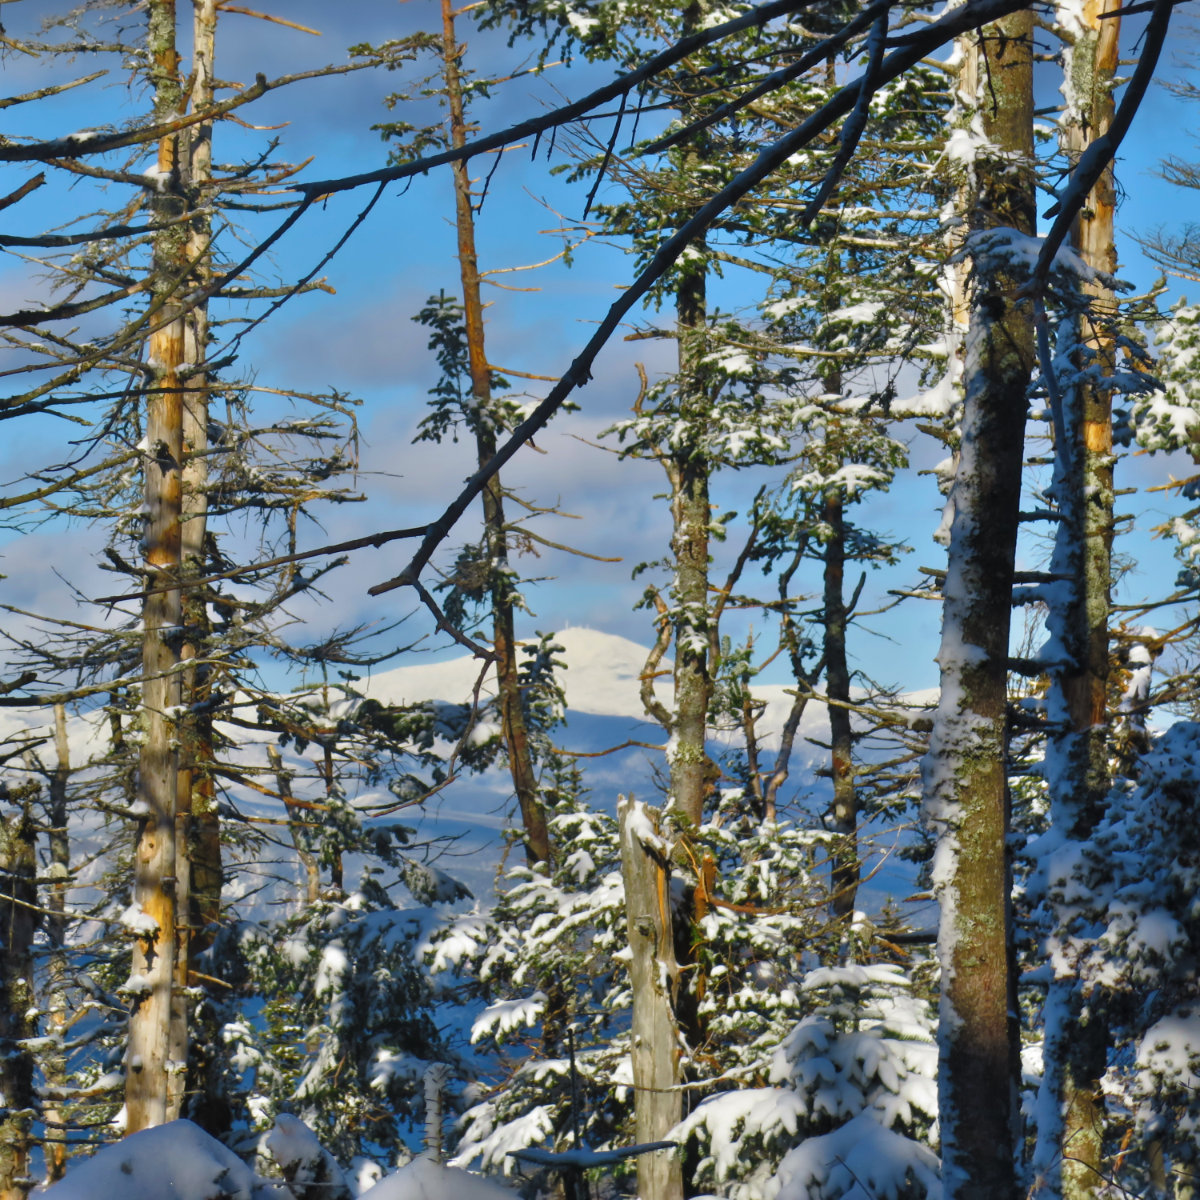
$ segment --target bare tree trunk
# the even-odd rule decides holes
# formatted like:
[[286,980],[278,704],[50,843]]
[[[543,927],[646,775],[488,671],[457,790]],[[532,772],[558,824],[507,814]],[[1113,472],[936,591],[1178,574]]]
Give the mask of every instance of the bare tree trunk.
[[33,987],[33,942],[37,901],[36,874],[36,834],[31,807],[38,786],[28,783],[9,798],[20,806],[15,816],[0,820],[0,1097],[4,1106],[0,1114],[0,1200],[24,1200],[35,1182],[30,1178],[30,1156],[34,1113],[33,1054],[24,1042],[35,1036],[37,1007]]
[[[323,768],[326,798],[331,800],[339,786],[335,774],[333,758],[333,745],[336,734],[328,734],[321,743],[323,754]],[[339,897],[344,896],[344,864],[342,851],[339,847],[331,856],[330,869],[330,885]],[[325,711],[328,712],[329,706],[327,689],[325,689],[324,698]]]
[[804,670],[802,646],[790,608],[790,592],[792,580],[802,561],[804,546],[803,541],[795,547],[791,561],[781,573],[778,580],[781,639],[788,656],[796,686],[791,707],[781,732],[780,745],[773,768],[764,788],[763,819],[770,823],[775,823],[778,804],[778,793],[789,776],[790,762],[797,734],[815,682],[824,668],[824,657],[809,673]]
[[800,724],[809,699],[808,694],[801,694],[794,697],[780,736],[780,747],[777,753],[774,766],[764,788],[762,818],[766,823],[773,824],[777,820],[778,793],[789,776],[791,756]]
[[432,1063],[423,1074],[424,1096],[424,1151],[437,1164],[445,1161],[444,1132],[445,1110],[444,1092],[450,1080],[450,1067],[443,1063]]
[[[754,698],[749,687],[749,673],[745,676],[741,712],[741,723],[746,752],[746,770],[750,801],[759,820],[765,820],[767,807],[757,725],[765,709],[765,703]],[[747,653],[753,653],[754,637],[752,632],[747,639]]]
[[858,801],[853,760],[853,737],[850,709],[850,676],[847,653],[847,616],[844,587],[846,545],[844,499],[840,493],[827,493],[823,502],[822,520],[829,530],[824,557],[824,650],[827,693],[831,702],[828,707],[831,741],[831,770],[833,787],[832,828],[840,837],[832,856],[832,909],[835,916],[847,925],[855,910],[860,868],[857,843],[858,825]]
[[[538,787],[521,698],[516,651],[512,576],[508,563],[508,543],[501,481],[498,473],[492,476],[482,494],[486,551],[490,569],[493,625],[493,650],[496,657],[497,701],[509,767],[525,833],[526,856],[530,864],[551,860],[552,851],[542,799]],[[467,160],[458,160],[453,166],[459,263],[476,429],[478,463],[482,466],[495,455],[498,431],[493,416],[491,370],[487,360],[473,211]],[[455,39],[453,6],[449,0],[442,0],[444,73],[449,107],[452,145],[462,147],[467,136],[459,62],[460,50]]]
[[[1071,840],[1087,841],[1101,816],[1110,783],[1109,757],[1110,723],[1107,707],[1114,495],[1111,389],[1105,381],[1114,373],[1116,304],[1112,292],[1098,281],[1083,284],[1092,302],[1076,333],[1080,348],[1074,367],[1081,373],[1067,389],[1061,405],[1068,444],[1058,447],[1057,499],[1063,520],[1058,524],[1054,571],[1071,577],[1071,596],[1063,611],[1051,617],[1066,652],[1066,664],[1052,673],[1051,710],[1056,769],[1051,781],[1051,819]],[[1058,1120],[1041,1123],[1034,1155],[1035,1185],[1043,1193],[1076,1200],[1094,1197],[1102,1187],[1102,1104],[1099,1081],[1106,1068],[1107,1034],[1101,1006],[1086,1006],[1076,977],[1052,980],[1046,1000],[1047,1023],[1042,1112],[1055,1111]],[[1069,39],[1064,55],[1066,100],[1062,138],[1067,157],[1074,164],[1092,139],[1108,132],[1115,111],[1112,89],[1118,62],[1119,0],[1087,0],[1059,11]],[[1111,165],[1093,190],[1072,231],[1072,245],[1088,265],[1111,275],[1116,269],[1114,230],[1115,182]]]
[[[176,828],[178,932],[170,1058],[180,1063],[188,1060],[188,1016],[185,1000],[195,957],[212,943],[212,929],[219,919],[222,876],[219,829],[212,773],[213,733],[210,705],[212,689],[208,666],[195,666],[195,659],[204,653],[211,629],[204,592],[194,587],[183,592],[180,657],[182,668],[182,706],[178,723],[179,761]],[[182,580],[199,578],[206,573],[209,381],[203,368],[209,341],[207,304],[199,304],[186,312],[181,438],[183,447],[180,550]],[[216,0],[193,0],[192,111],[208,107],[213,103]],[[196,208],[211,178],[211,122],[190,129],[181,170],[181,186]],[[194,282],[201,287],[210,281],[211,218],[202,214],[191,223],[186,251]],[[168,1116],[181,1114],[187,1073],[175,1072],[169,1079]],[[201,1079],[193,1079],[194,1090],[204,1091]]]
[[[70,848],[68,832],[68,789],[70,766],[65,706],[57,703],[54,707],[56,764],[49,781],[49,801],[47,806],[49,854],[51,883],[45,901],[48,913],[43,924],[50,949],[47,976],[47,1032],[57,1043],[43,1059],[43,1069],[50,1096],[67,1085],[66,1060],[62,1044],[67,1028],[66,888],[70,873]],[[56,1099],[47,1099],[42,1113],[45,1130],[43,1146],[46,1182],[52,1183],[62,1179],[66,1165],[65,1112]]]
[[[941,653],[941,698],[925,766],[926,816],[939,835],[934,875],[942,912],[938,942],[942,968],[939,1098],[946,1200],[1014,1200],[1016,1193],[1017,1120],[1014,1022],[1011,1018],[1010,871],[1006,845],[1008,823],[1006,685],[1012,586],[1022,471],[1027,388],[1034,357],[1032,319],[1012,302],[1019,280],[984,253],[974,258],[960,459],[952,491]],[[1004,225],[1032,235],[1035,225],[1032,140],[1032,15],[1026,10],[985,28],[964,56],[960,88],[980,111],[984,138],[975,161],[978,192],[968,217],[974,230]]]
[[[1109,722],[1107,708],[1111,569],[1114,516],[1112,389],[1107,382],[1115,370],[1116,302],[1113,292],[1097,280],[1081,285],[1091,298],[1091,310],[1081,318],[1080,341],[1089,357],[1090,374],[1078,384],[1080,427],[1076,450],[1079,504],[1077,543],[1082,553],[1078,607],[1073,615],[1078,648],[1065,684],[1072,721],[1085,751],[1080,772],[1080,834],[1090,830],[1101,816],[1110,781],[1108,761]],[[1119,0],[1085,0],[1078,12],[1085,26],[1068,52],[1067,65],[1086,108],[1068,122],[1064,137],[1073,163],[1093,139],[1107,133],[1116,110],[1112,92],[1117,69],[1120,31]],[[1072,242],[1088,265],[1110,275],[1116,272],[1115,225],[1116,185],[1111,164],[1089,196],[1072,232]]]
[[[659,832],[659,812],[629,797],[620,797],[618,811],[633,1003],[631,1060],[635,1095],[635,1138],[639,1144],[663,1140],[682,1117],[681,1057],[674,1001],[679,981],[672,926],[670,888],[670,848]],[[638,1157],[638,1193],[642,1200],[681,1200],[684,1192],[680,1159],[673,1151],[659,1151]]]
[[[709,652],[709,548],[711,517],[709,486],[711,463],[697,444],[687,444],[669,453],[666,462],[670,480],[673,524],[672,543],[675,577],[672,592],[672,618],[674,633],[674,711],[669,759],[671,803],[693,829],[700,825],[713,770],[706,752],[707,723],[713,688]],[[704,429],[707,403],[701,380],[707,330],[706,283],[703,267],[688,263],[692,270],[680,281],[676,294],[678,340],[678,408],[682,423]]]
[[[155,235],[152,290],[155,330],[150,336],[145,427],[145,552],[147,597],[143,606],[143,666],[142,705],[145,730],[139,761],[139,800],[142,810],[135,851],[135,902],[154,923],[157,931],[138,937],[134,947],[132,1002],[126,1060],[126,1108],[128,1133],[161,1124],[171,1118],[171,1104],[177,1097],[170,1077],[185,1070],[186,1037],[172,1036],[177,954],[177,873],[180,854],[177,838],[179,756],[175,733],[182,693],[179,669],[182,617],[181,594],[178,585],[181,565],[182,469],[182,365],[185,360],[185,321],[178,297],[186,272],[188,231],[177,222]],[[183,100],[175,41],[175,0],[148,0],[148,40],[157,120],[166,121],[179,113]],[[159,221],[175,220],[181,213],[179,139],[172,134],[158,143],[158,177],[150,209]]]

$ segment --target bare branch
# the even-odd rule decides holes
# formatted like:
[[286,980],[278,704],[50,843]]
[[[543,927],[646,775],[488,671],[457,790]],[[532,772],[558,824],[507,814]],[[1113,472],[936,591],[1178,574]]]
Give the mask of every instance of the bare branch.
[[[790,15],[812,6],[817,0],[775,0],[758,6],[742,16],[683,37],[638,67],[576,101],[492,135],[479,138],[460,148],[454,148],[411,162],[345,177],[299,185],[294,189],[314,198],[369,185],[396,181],[427,172],[433,168],[495,150],[589,116],[596,107],[622,96],[702,48],[732,34],[751,28],[764,26],[775,18]],[[1007,3],[1007,11],[1023,6],[1016,0],[988,0],[989,3]]]
[[0,109],[4,109],[15,105],[56,95],[93,81],[107,74],[107,70],[100,70],[93,73],[62,84],[52,85],[14,97],[0,98]]
[[165,122],[107,134],[75,133],[65,137],[42,142],[0,145],[0,161],[23,162],[101,154],[126,147],[154,142],[190,127],[210,122],[259,99],[269,92],[294,83],[363,70],[377,65],[373,60],[335,66],[331,65],[270,80],[260,73],[254,84],[229,99]]
[[33,191],[45,184],[46,178],[44,173],[40,173],[27,181],[8,195],[0,199],[0,211],[18,202]]

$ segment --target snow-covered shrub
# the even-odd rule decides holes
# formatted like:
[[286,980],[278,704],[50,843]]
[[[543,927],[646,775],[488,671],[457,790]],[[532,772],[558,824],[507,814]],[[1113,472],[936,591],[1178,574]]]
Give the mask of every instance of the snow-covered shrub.
[[[1110,1067],[1104,1083],[1111,1108],[1125,1111],[1139,1137],[1134,1145],[1155,1143],[1173,1161],[1192,1163],[1200,1127],[1200,1002],[1195,981],[1200,955],[1200,831],[1194,810],[1200,789],[1200,723],[1179,722],[1160,735],[1151,750],[1136,763],[1132,778],[1119,780],[1110,793],[1106,812],[1087,845],[1048,835],[1035,848],[1048,895],[1073,909],[1075,919],[1051,946],[1054,971],[1081,979],[1088,1014],[1107,1023],[1111,1042]],[[1145,1160],[1135,1153],[1124,1156],[1127,1169],[1148,1169]]]
[[280,1194],[273,1183],[259,1179],[233,1152],[188,1120],[179,1120],[133,1134],[118,1142],[105,1146],[86,1160],[72,1165],[64,1179],[41,1194],[56,1200],[96,1200],[119,1197],[124,1200],[267,1200]]
[[1182,299],[1173,306],[1169,320],[1162,325],[1157,338],[1155,372],[1161,384],[1160,388],[1145,391],[1136,398],[1132,413],[1133,426],[1139,444],[1152,451],[1177,449],[1188,446],[1200,431],[1200,397],[1197,393],[1196,357],[1200,346],[1200,309]]
[[[686,1047],[684,1066],[689,1083],[778,1084],[723,1094],[701,1104],[680,1130],[702,1162],[695,1179],[748,1184],[748,1200],[803,1133],[822,1133],[866,1109],[883,1128],[927,1134],[933,1119],[931,1016],[926,1001],[911,997],[904,974],[894,967],[855,967],[830,976],[812,970],[839,953],[838,933],[825,917],[827,833],[781,824],[761,825],[749,817],[732,793],[722,798],[713,819],[681,841],[676,854],[696,870],[680,869],[671,887],[679,919],[698,913],[688,949],[697,1042]],[[476,1020],[472,1038],[507,1063],[507,1074],[463,1116],[456,1163],[511,1173],[510,1151],[541,1143],[560,1151],[574,1146],[568,1028],[575,1039],[580,1141],[594,1151],[631,1143],[633,1099],[627,1041],[631,997],[625,964],[626,922],[616,823],[605,814],[579,808],[551,818],[552,835],[562,850],[556,867],[515,867],[494,913],[495,938],[478,967],[493,1002]],[[857,1088],[834,1119],[800,1083],[812,1055],[798,1046],[798,1027],[816,1035],[815,1013],[830,1045],[822,1061],[841,1063],[841,1086]]]
[[[772,1086],[721,1092],[707,1099],[677,1128],[676,1135],[698,1155],[697,1176],[734,1200],[769,1200],[789,1196],[836,1200],[861,1195],[860,1186],[879,1196],[931,1198],[938,1194],[938,1161],[931,1147],[936,1140],[936,1018],[928,1001],[915,993],[904,970],[889,964],[853,965],[813,969],[797,986],[798,1000],[808,1011],[772,1052],[768,1078]],[[850,1155],[872,1165],[865,1175],[850,1166]]]
[[458,1062],[443,1033],[439,1005],[458,1001],[443,977],[453,964],[437,960],[436,948],[445,938],[468,938],[471,914],[456,914],[442,903],[397,907],[368,865],[359,889],[342,899],[322,898],[286,921],[242,925],[239,939],[245,972],[257,997],[248,1010],[227,1018],[221,1030],[227,1077],[225,1088],[235,1107],[235,1133],[261,1134],[281,1112],[294,1111],[342,1163],[363,1155],[389,1166],[408,1158],[408,1143],[417,1142],[422,1112],[422,1075],[431,1062]]
[[485,1170],[511,1172],[514,1166],[508,1152],[543,1142],[558,1150],[572,1145],[572,1094],[569,1038],[573,1040],[578,1081],[580,1137],[595,1149],[611,1146],[631,1114],[610,1086],[622,1073],[628,991],[621,953],[625,944],[625,919],[616,824],[611,817],[582,807],[550,817],[550,833],[560,852],[555,866],[513,867],[493,913],[493,938],[476,967],[492,1002],[476,1019],[470,1039],[494,1055],[498,1070],[492,1089],[481,1087],[479,1099],[464,1115],[455,1163],[465,1166],[477,1161]]
[[748,1080],[767,1071],[775,1049],[806,1010],[799,983],[806,969],[831,958],[837,951],[837,932],[825,916],[826,885],[825,864],[834,835],[785,822],[761,824],[749,816],[739,792],[723,793],[715,817],[698,830],[691,853],[712,861],[711,899],[693,898],[693,908],[703,912],[694,928],[692,954],[698,975],[697,1024],[705,1040],[691,1048],[692,1073],[699,1078],[729,1075]]

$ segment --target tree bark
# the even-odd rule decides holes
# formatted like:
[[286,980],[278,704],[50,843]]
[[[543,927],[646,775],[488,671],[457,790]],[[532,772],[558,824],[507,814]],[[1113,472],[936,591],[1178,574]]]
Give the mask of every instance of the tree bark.
[[[180,578],[183,456],[182,379],[186,334],[179,292],[186,272],[188,231],[177,222],[154,236],[152,296],[156,329],[150,336],[147,372],[151,385],[146,397],[144,489],[145,507],[144,548],[147,596],[143,604],[142,706],[145,735],[139,758],[138,798],[142,809],[135,850],[135,904],[156,923],[157,932],[138,937],[134,947],[132,1003],[126,1059],[126,1112],[128,1133],[167,1122],[176,1093],[170,1077],[185,1070],[186,1033],[180,1045],[177,1011],[173,1036],[173,1008],[176,997],[177,877],[179,850],[177,835],[179,756],[175,729],[182,697],[179,667],[182,618],[181,593],[177,585]],[[179,111],[184,100],[175,43],[175,0],[148,0],[148,44],[155,95],[155,120],[167,121]],[[152,213],[158,221],[173,221],[181,214],[179,136],[171,135],[160,140]]]
[[37,903],[36,872],[36,834],[31,805],[38,787],[29,783],[9,798],[20,806],[16,815],[0,821],[0,1096],[4,1108],[0,1114],[0,1200],[25,1200],[34,1183],[29,1174],[35,1099],[33,1084],[34,1056],[24,1043],[37,1034],[33,950]]
[[[512,575],[508,562],[508,542],[500,475],[495,473],[482,492],[486,551],[489,567],[498,706],[509,769],[524,828],[527,861],[532,864],[551,860],[552,849],[529,741],[520,690],[516,648]],[[480,283],[468,163],[461,159],[453,164],[458,250],[479,466],[486,464],[496,454],[498,429],[493,412],[490,367],[487,360]],[[450,0],[442,0],[444,73],[453,147],[465,145],[467,134],[459,61],[460,51],[455,38],[454,13]]]
[[[619,798],[618,813],[633,1001],[631,1040],[632,1073],[635,1092],[635,1140],[639,1144],[663,1140],[682,1117],[681,1057],[674,999],[680,981],[672,927],[670,885],[670,849],[659,833],[659,812],[629,797]],[[642,1200],[681,1200],[684,1193],[680,1159],[674,1152],[662,1151],[640,1155],[637,1165],[638,1193]]]
[[672,619],[674,635],[674,710],[669,764],[671,802],[693,830],[700,826],[713,771],[706,752],[707,723],[713,688],[709,652],[709,549],[711,514],[709,493],[710,461],[699,445],[698,431],[705,429],[707,401],[702,384],[702,367],[707,335],[706,280],[703,266],[689,263],[689,271],[680,282],[676,294],[678,342],[678,406],[681,422],[695,431],[678,450],[670,451],[666,463],[670,480],[673,524],[672,543],[675,577],[672,593]]
[[[988,255],[975,256],[964,374],[964,405],[959,463],[950,498],[949,547],[940,656],[942,694],[924,770],[927,819],[939,835],[933,875],[941,906],[939,953],[941,964],[939,1102],[946,1200],[1013,1200],[1017,1193],[1016,1030],[1011,1011],[1010,872],[1006,843],[1008,824],[1006,686],[1012,586],[1023,461],[1023,436],[1034,341],[1031,317],[1014,299],[1020,280]],[[1023,11],[987,27],[964,54],[959,90],[980,113],[984,138],[975,161],[976,195],[967,215],[972,231],[1007,225],[1029,236],[1035,229],[1032,129],[1032,15]]]
[[[1055,768],[1051,781],[1051,819],[1071,840],[1087,841],[1102,814],[1109,785],[1110,722],[1107,706],[1114,499],[1111,378],[1115,364],[1115,297],[1101,282],[1081,283],[1091,302],[1075,330],[1080,349],[1073,365],[1079,373],[1061,402],[1068,445],[1059,448],[1058,504],[1061,512],[1053,571],[1071,577],[1071,592],[1063,611],[1051,617],[1066,653],[1064,665],[1053,672],[1048,700],[1057,731],[1050,734]],[[1035,1187],[1039,1193],[1074,1200],[1093,1198],[1102,1187],[1102,1104],[1099,1081],[1106,1068],[1107,1034],[1101,1006],[1088,1004],[1074,976],[1053,980],[1048,990],[1043,1092],[1058,1120],[1041,1124],[1034,1153]],[[1061,142],[1073,165],[1091,140],[1108,132],[1115,110],[1112,89],[1117,68],[1120,27],[1119,0],[1088,0],[1059,14],[1069,24],[1064,55],[1066,103]],[[1111,165],[1094,188],[1072,230],[1072,246],[1089,266],[1109,274],[1115,273],[1115,180]],[[1057,935],[1069,939],[1073,931],[1060,927]],[[1059,923],[1070,922],[1070,912],[1060,912]]]
[[854,913],[860,874],[857,840],[858,824],[858,801],[853,760],[853,737],[850,709],[850,675],[847,652],[847,617],[844,587],[846,540],[844,498],[840,493],[828,492],[823,501],[822,520],[828,530],[824,559],[824,649],[827,690],[830,701],[828,711],[831,739],[831,770],[833,787],[832,828],[840,837],[832,855],[832,909],[834,916],[847,926]]
[[[47,812],[49,854],[51,883],[46,894],[45,931],[50,950],[47,974],[47,1033],[58,1041],[43,1060],[43,1071],[52,1096],[67,1085],[66,1058],[62,1043],[67,1027],[66,891],[70,873],[70,847],[68,831],[68,785],[71,772],[65,706],[54,705],[56,764],[49,781]],[[64,1176],[66,1164],[65,1112],[56,1099],[47,1099],[43,1109],[44,1134],[43,1151],[47,1184],[54,1183]]]
[[[179,763],[176,821],[178,934],[175,970],[176,1002],[173,1010],[170,1057],[177,1062],[188,1061],[188,1020],[184,997],[192,981],[193,959],[209,947],[219,918],[222,880],[220,834],[212,769],[214,754],[210,667],[195,663],[204,654],[212,632],[204,590],[190,586],[182,595],[182,641],[180,645],[182,706],[178,723]],[[209,340],[207,303],[200,303],[186,312],[181,432],[183,450],[180,549],[182,581],[206,575],[209,379],[204,367]],[[213,103],[216,0],[193,0],[192,111],[208,108]],[[195,209],[206,196],[211,176],[212,124],[208,122],[193,127],[182,147],[181,184]],[[211,282],[211,220],[206,214],[195,217],[190,227],[186,251],[194,283],[201,288]],[[167,1112],[173,1116],[181,1114],[187,1074],[173,1073]],[[199,1095],[206,1090],[200,1076],[192,1076],[190,1086]]]

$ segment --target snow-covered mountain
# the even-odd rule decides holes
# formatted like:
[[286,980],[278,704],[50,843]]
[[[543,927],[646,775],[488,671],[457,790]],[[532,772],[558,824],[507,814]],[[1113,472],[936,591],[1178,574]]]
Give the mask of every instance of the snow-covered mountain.
[[[571,712],[640,719],[643,715],[639,694],[640,678],[645,666],[647,650],[629,639],[584,627],[566,627],[554,636],[563,649],[567,668],[560,676]],[[427,699],[462,700],[469,696],[480,674],[480,663],[466,654],[442,662],[404,665],[373,676],[367,683],[368,694],[382,701],[395,703]],[[670,660],[664,660],[662,670],[670,670]]]
[[[630,639],[574,625],[556,633],[566,667],[558,676],[567,698],[566,724],[555,732],[556,743],[565,751],[581,755],[590,804],[614,812],[618,795],[631,793],[654,802],[662,795],[664,731],[645,717],[639,690],[648,650]],[[421,835],[458,838],[439,863],[482,896],[490,892],[502,854],[502,832],[513,824],[511,786],[506,769],[495,768],[478,775],[463,773],[427,803],[423,812],[405,809],[390,819],[421,826]],[[465,654],[437,662],[411,662],[364,678],[357,686],[373,699],[393,704],[431,699],[461,704],[470,698],[482,672],[479,661]],[[806,820],[818,819],[828,802],[829,782],[819,773],[827,758],[828,720],[824,704],[814,701],[807,706],[793,752],[784,805],[807,813]],[[44,739],[36,749],[45,764],[55,762],[52,712],[0,708],[0,736],[11,740]],[[761,766],[770,769],[792,698],[781,684],[753,688],[765,707],[759,722]],[[105,753],[106,722],[96,713],[67,720],[71,762],[78,765]],[[240,812],[255,820],[278,817],[276,802],[235,786],[228,797]],[[660,699],[669,705],[671,661],[663,659],[655,686]],[[349,798],[364,806],[388,801],[389,794],[381,789]],[[715,750],[739,745],[740,730],[713,736]],[[907,890],[907,882],[881,881],[883,893]],[[241,752],[256,763],[264,757],[261,745]],[[481,692],[485,698],[494,690],[486,677]],[[76,826],[76,833],[90,843],[89,831]]]
[[[572,750],[594,750],[591,733],[602,726],[585,718],[614,718],[640,727],[643,740],[661,743],[666,739],[660,728],[647,722],[640,697],[640,683],[649,650],[630,639],[586,627],[569,626],[554,634],[568,668],[558,674],[567,698],[567,729],[562,742]],[[470,696],[481,672],[479,661],[466,654],[442,662],[405,665],[375,675],[363,684],[368,695],[385,703],[435,699],[461,702]],[[755,696],[767,704],[759,726],[764,746],[774,749],[792,700],[784,685],[755,686]],[[828,727],[824,704],[812,701],[806,709],[797,744],[800,763],[810,757],[806,736],[823,737]],[[655,688],[657,697],[669,705],[672,661],[665,657],[659,665]],[[491,695],[490,675],[481,692]]]

